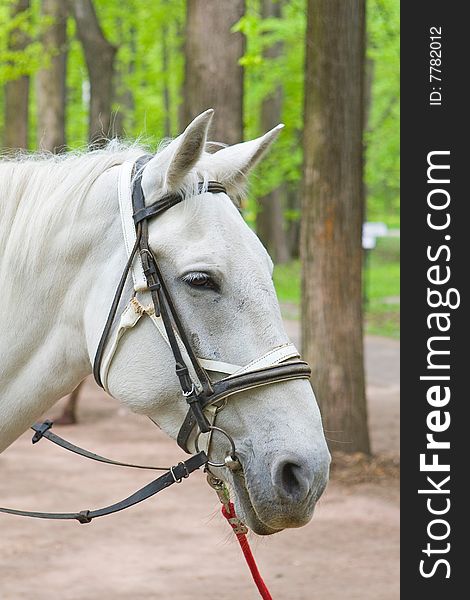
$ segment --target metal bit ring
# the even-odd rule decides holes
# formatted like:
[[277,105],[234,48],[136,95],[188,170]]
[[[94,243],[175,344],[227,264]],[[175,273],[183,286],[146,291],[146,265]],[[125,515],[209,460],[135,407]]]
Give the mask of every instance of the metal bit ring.
[[[220,428],[215,426],[211,426],[209,432],[217,431],[223,434],[228,440],[231,446],[231,451],[226,455],[231,457],[235,460],[237,460],[235,451],[236,451],[234,440],[232,438],[226,431]],[[227,466],[225,462],[220,463],[216,463],[209,460],[206,463],[210,466],[215,467],[219,467],[219,468]],[[202,433],[203,432],[199,431],[196,436],[195,441],[195,446],[196,452],[200,452],[199,445],[198,446],[199,439]]]

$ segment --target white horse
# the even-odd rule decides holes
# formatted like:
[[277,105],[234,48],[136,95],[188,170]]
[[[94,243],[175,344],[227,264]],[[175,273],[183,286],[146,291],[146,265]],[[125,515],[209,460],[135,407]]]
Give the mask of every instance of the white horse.
[[[63,156],[27,156],[0,161],[0,452],[4,450],[61,397],[71,392],[92,370],[93,359],[114,292],[126,260],[118,206],[117,177],[122,164],[143,154],[141,148],[110,145],[107,149]],[[278,134],[280,126],[255,140],[228,147],[213,154],[204,152],[212,111],[207,111],[194,120],[183,133],[158,152],[145,167],[142,184],[148,204],[171,191],[184,191],[186,199],[150,222],[150,243],[198,357],[244,365],[273,348],[288,342],[272,282],[272,262],[258,238],[245,223],[232,199],[238,197],[248,174]],[[236,511],[252,530],[263,535],[306,524],[327,482],[330,457],[323,433],[320,414],[310,384],[305,379],[268,385],[232,396],[216,422],[234,438],[242,469],[233,472],[226,468],[215,470],[234,492]],[[110,393],[134,411],[152,417],[169,436],[175,438],[187,410],[174,369],[173,355],[149,319],[143,319],[121,339],[106,379]],[[197,193],[197,181],[219,180],[228,193]],[[226,442],[222,436],[214,436],[213,456],[223,460]],[[124,295],[132,295],[130,281]]]

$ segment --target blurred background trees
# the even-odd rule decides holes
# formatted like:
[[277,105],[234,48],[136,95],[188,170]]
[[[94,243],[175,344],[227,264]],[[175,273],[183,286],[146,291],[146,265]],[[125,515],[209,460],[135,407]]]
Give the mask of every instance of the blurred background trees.
[[[131,0],[0,0],[0,139],[4,151],[20,148],[55,152],[104,143],[109,136],[140,140],[155,149],[163,138],[177,135],[196,114],[209,107],[216,108],[211,140],[230,144],[260,135],[281,121],[287,125],[274,148],[252,178],[244,215],[268,249],[276,262],[274,279],[285,317],[303,318],[304,347],[312,363],[327,430],[341,430],[340,439],[355,441],[343,450],[368,450],[362,360],[361,224],[365,220],[383,221],[391,230],[399,228],[399,0],[369,0],[364,10],[364,0]],[[398,237],[381,239],[370,257],[367,281],[366,329],[370,332],[397,337],[399,329]],[[304,301],[300,312],[302,272]]]
[[243,16],[245,11],[245,0],[234,0],[227,2],[216,0],[187,0],[186,21],[184,40],[184,54],[185,58],[184,81],[182,91],[181,131],[196,116],[208,108],[214,108],[216,116],[211,132],[211,139],[233,145],[243,140],[243,70],[240,64],[244,51],[244,36],[238,32],[231,31]]
[[42,35],[42,42],[45,54],[50,57],[49,63],[38,71],[36,77],[37,111],[37,133],[38,147],[42,150],[53,152],[58,152],[65,149],[66,141],[65,123],[66,91],[67,45],[67,5],[61,0],[43,0],[41,7],[41,14],[48,24]]
[[[17,72],[6,78],[4,93],[4,143],[7,148],[16,147],[23,149],[28,149],[28,132],[29,120],[28,115],[30,82],[29,73],[19,68]],[[26,53],[29,43],[27,16],[30,8],[30,0],[17,0],[11,3],[10,12],[11,18],[10,27],[5,36],[6,48],[5,55],[15,57],[23,57]],[[14,68],[14,62],[11,67]]]
[[[301,180],[305,45],[307,0],[155,0],[150,2],[107,0],[0,0],[0,135],[1,146],[38,148],[45,129],[38,124],[52,99],[45,103],[38,98],[46,84],[43,80],[51,70],[58,85],[66,61],[65,137],[70,147],[81,147],[88,142],[92,107],[92,76],[87,67],[86,52],[90,68],[101,66],[100,82],[104,88],[96,95],[110,98],[112,116],[109,125],[104,106],[96,128],[102,136],[118,134],[128,138],[140,138],[156,146],[163,137],[177,135],[182,125],[202,107],[217,103],[219,91],[231,88],[230,100],[242,93],[243,111],[243,138],[249,139],[282,120],[286,127],[267,163],[261,167],[252,183],[247,218],[254,224],[261,205],[258,200],[281,187],[283,228],[286,232],[291,256],[298,256],[299,184]],[[369,105],[365,139],[366,150],[367,218],[384,221],[391,227],[398,227],[399,170],[399,137],[397,125],[399,112],[399,4],[397,0],[368,0],[367,5],[367,61]],[[214,139],[232,143],[226,119],[217,112]],[[10,143],[8,136],[11,130],[24,137],[22,144]],[[20,95],[14,111],[7,99],[12,93]],[[72,15],[82,15],[80,22],[88,18],[88,26],[78,26]],[[113,57],[115,62],[112,77],[108,75]],[[276,234],[265,236],[268,246]],[[90,44],[97,45],[93,51],[84,50]],[[63,95],[59,84],[55,96]],[[239,58],[240,67],[233,62]]]

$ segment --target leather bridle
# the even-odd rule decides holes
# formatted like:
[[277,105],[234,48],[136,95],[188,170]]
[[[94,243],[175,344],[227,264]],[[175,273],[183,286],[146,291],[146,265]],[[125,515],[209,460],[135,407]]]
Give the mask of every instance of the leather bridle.
[[[156,257],[149,244],[149,221],[184,200],[182,193],[168,194],[146,207],[142,183],[143,170],[152,156],[143,156],[134,163],[127,162],[120,166],[118,192],[123,234],[128,258],[115,293],[95,355],[93,371],[97,383],[106,390],[108,372],[121,337],[145,315],[149,317],[171,349],[182,394],[189,407],[177,437],[178,444],[187,454],[191,434],[197,429],[194,441],[196,454],[172,467],[154,467],[124,463],[103,457],[72,444],[51,432],[51,421],[33,425],[33,444],[45,438],[67,450],[93,460],[108,464],[142,469],[163,470],[167,472],[122,501],[100,509],[66,513],[51,513],[13,509],[0,507],[0,513],[45,519],[76,520],[82,523],[123,510],[145,500],[174,483],[178,483],[202,466],[240,468],[231,436],[221,428],[215,426],[216,415],[224,406],[230,396],[261,386],[302,378],[309,378],[311,371],[307,363],[300,360],[298,352],[292,344],[288,343],[272,349],[243,367],[224,362],[197,357],[188,339],[160,270]],[[213,431],[224,433],[231,445],[223,463],[214,463],[208,458]],[[134,294],[122,312],[118,326],[111,335],[126,283],[131,272],[134,283]],[[206,184],[199,183],[199,193],[226,193],[225,186],[215,181],[210,181]],[[137,298],[137,293],[150,294],[151,304],[145,307]],[[199,450],[198,440],[201,433],[209,433],[205,450]],[[209,371],[226,375],[223,379],[212,380]]]
[[[175,369],[183,395],[189,407],[188,412],[180,428],[177,438],[178,445],[189,454],[188,443],[192,432],[197,427],[200,433],[209,433],[215,425],[209,421],[205,411],[230,396],[261,386],[301,378],[309,378],[311,371],[307,363],[300,360],[298,352],[292,344],[285,344],[273,349],[244,367],[198,358],[190,342],[161,273],[156,257],[149,244],[149,221],[184,200],[183,193],[170,193],[146,207],[142,183],[142,178],[146,163],[152,158],[147,155],[137,160],[135,164],[127,163],[121,167],[119,187],[120,206],[124,236],[128,255],[128,259],[117,288],[95,356],[93,372],[97,383],[106,389],[107,373],[122,334],[136,323],[143,314],[148,314],[170,347],[175,361]],[[115,333],[114,340],[107,357],[105,353],[126,282],[131,271],[133,276],[135,292],[150,292],[152,304],[146,308],[134,296],[124,310],[120,325]],[[209,181],[206,185],[199,183],[199,193],[226,193],[225,187],[219,182]],[[210,378],[208,371],[223,373],[228,376],[215,381]]]

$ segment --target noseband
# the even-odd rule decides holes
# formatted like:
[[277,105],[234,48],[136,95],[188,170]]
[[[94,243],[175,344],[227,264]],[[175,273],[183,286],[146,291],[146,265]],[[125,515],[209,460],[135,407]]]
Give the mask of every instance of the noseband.
[[[152,156],[146,156],[138,159],[135,163],[127,162],[121,166],[118,191],[122,227],[128,259],[116,291],[95,355],[93,371],[95,379],[100,386],[107,390],[108,373],[120,340],[124,333],[134,326],[143,315],[148,315],[170,348],[175,362],[175,369],[183,395],[189,408],[177,437],[177,442],[182,449],[189,453],[188,444],[192,432],[197,428],[197,436],[217,430],[228,434],[214,425],[215,417],[222,401],[226,401],[232,395],[262,386],[300,378],[309,378],[311,371],[307,363],[302,361],[296,348],[290,343],[276,347],[243,367],[223,362],[197,357],[180,320],[167,286],[162,276],[157,259],[149,244],[149,221],[184,200],[183,193],[168,194],[146,207],[142,183],[143,170]],[[134,294],[122,312],[120,320],[111,340],[111,334],[129,272],[133,276]],[[226,193],[225,187],[217,181],[209,181],[206,185],[199,183],[199,193]],[[137,294],[150,295],[151,302],[147,307],[138,300]],[[211,379],[208,372],[223,373],[225,377],[218,380]]]

